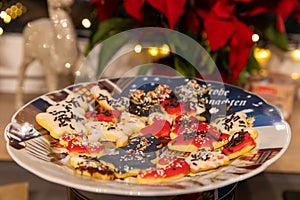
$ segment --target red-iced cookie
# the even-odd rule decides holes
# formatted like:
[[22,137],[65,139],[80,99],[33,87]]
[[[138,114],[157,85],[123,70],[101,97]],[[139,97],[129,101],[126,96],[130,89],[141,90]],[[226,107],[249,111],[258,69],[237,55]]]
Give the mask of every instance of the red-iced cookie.
[[159,138],[164,137],[168,137],[170,134],[170,122],[166,120],[162,120],[159,119],[155,120],[154,120],[152,124],[143,128],[142,128],[140,132],[144,135],[149,134],[151,134]]
[[251,136],[249,132],[240,131],[233,134],[230,140],[224,147],[222,151],[225,155],[226,155],[231,159],[233,159],[244,154],[248,152],[256,146],[256,142],[255,141]]
[[[213,144],[214,149],[217,149],[223,146],[228,143],[230,135],[228,134],[219,132],[216,127],[209,125],[207,127],[206,133],[207,137],[213,138],[215,139],[215,143],[214,141]],[[204,124],[203,122],[202,124]]]
[[196,132],[198,131],[195,131],[191,132],[184,132],[176,137],[176,138],[172,140],[168,143],[168,147],[171,151],[172,150],[183,152],[191,152],[196,150],[200,148],[214,149],[213,143],[216,142],[216,139],[211,137],[207,137],[206,133]]
[[121,114],[122,113],[118,110],[106,110],[103,108],[101,106],[97,114],[96,115],[97,122],[98,121],[113,122],[117,122],[119,117]]
[[76,156],[80,155],[91,156],[100,156],[104,154],[105,152],[105,148],[102,144],[98,142],[94,142],[90,143],[85,135],[81,133],[68,133],[70,134],[66,134],[59,139],[59,143],[66,148],[70,156]]
[[181,103],[175,99],[168,99],[164,100],[161,104],[161,105],[169,115],[170,116],[173,118],[175,118],[180,115],[183,115],[181,114],[186,113],[185,106],[185,104]]
[[177,137],[180,134],[184,132],[189,132],[196,131],[200,128],[201,129],[206,129],[206,126],[208,126],[204,123],[200,123],[198,119],[194,116],[186,115],[188,114],[182,114],[184,115],[177,116],[174,121],[173,123],[172,130],[170,134],[171,139],[173,139]]
[[163,168],[169,166],[167,165],[171,165],[169,164],[173,162],[177,159],[176,157],[172,157],[168,156],[169,157],[162,157],[158,159],[157,164],[156,163],[157,168]]
[[175,119],[172,131],[170,135],[173,140],[169,145],[170,149],[189,152],[194,149],[195,150],[202,147],[206,148],[213,149],[219,148],[224,145],[228,142],[229,135],[218,132],[217,128],[208,124],[209,123],[202,122],[198,120],[194,116],[182,115]]
[[150,168],[143,170],[141,170],[138,174],[137,179],[138,183],[145,184],[149,184],[167,182],[183,177],[189,173],[190,168],[188,164],[184,159],[180,158],[178,158],[171,163],[167,166],[162,168]]

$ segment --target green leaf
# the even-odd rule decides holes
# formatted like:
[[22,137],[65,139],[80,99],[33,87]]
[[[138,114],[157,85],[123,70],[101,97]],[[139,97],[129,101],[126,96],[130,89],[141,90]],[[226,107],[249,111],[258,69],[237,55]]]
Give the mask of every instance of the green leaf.
[[124,31],[128,30],[132,28],[134,24],[134,20],[133,20],[129,18],[111,18],[106,20],[99,24],[97,28],[93,33],[91,37],[87,48],[85,52],[86,57],[88,54],[96,45],[101,43],[101,48],[99,52],[98,63],[98,65],[96,75],[99,76],[103,71],[107,65],[110,60],[122,46],[128,42],[129,38],[124,34],[119,35],[112,40],[110,39],[109,38]]
[[248,76],[249,72],[251,74],[256,71],[259,71],[260,67],[259,63],[257,61],[254,56],[254,49],[255,47],[253,46],[250,53],[247,63],[243,70],[241,72],[238,80],[240,84],[245,85],[248,81]]
[[130,39],[125,33],[119,33],[111,38],[103,41],[102,44],[101,48],[99,52],[98,62],[97,75],[98,76],[102,73],[107,65],[111,59],[118,51],[121,47],[127,43]]
[[175,69],[180,75],[187,76],[195,76],[195,70],[194,66],[193,66],[185,60],[178,56],[174,55],[174,65]]
[[139,76],[143,75],[147,75],[147,74],[152,67],[154,65],[152,63],[148,63],[146,64],[142,65],[144,66],[139,67],[137,75],[138,74]]
[[287,36],[285,32],[280,32],[276,27],[276,17],[273,15],[262,15],[257,17],[256,20],[253,25],[256,32],[263,36],[264,39],[275,45],[279,48],[285,51],[288,50],[288,41]]
[[187,39],[177,34],[170,34],[172,35],[168,35],[168,43],[172,45],[169,46],[173,46],[173,53],[180,56],[180,59],[179,57],[175,59],[175,69],[180,71],[181,74],[186,75],[194,76],[197,72],[202,73],[211,73],[215,67],[214,61],[210,58],[210,54],[201,46],[198,41],[191,39],[193,38]]
[[114,35],[123,31],[128,30],[132,28],[134,24],[134,20],[133,20],[129,18],[111,18],[104,21],[99,24],[98,25],[97,29],[93,32],[91,37],[87,48],[85,51],[85,55],[86,55],[92,50],[94,46],[113,35]]

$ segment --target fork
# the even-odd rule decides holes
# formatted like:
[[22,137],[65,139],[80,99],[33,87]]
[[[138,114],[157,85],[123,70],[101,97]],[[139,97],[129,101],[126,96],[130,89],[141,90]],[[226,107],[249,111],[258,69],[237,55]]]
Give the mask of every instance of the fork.
[[18,150],[25,149],[27,153],[35,157],[44,161],[51,162],[55,163],[59,165],[63,165],[62,164],[61,160],[65,158],[68,154],[66,153],[60,153],[54,152],[52,146],[57,143],[52,139],[42,135],[35,129],[33,125],[29,123],[25,123],[21,124],[17,122],[11,122],[6,128],[5,132],[5,136],[11,146]]
[[39,159],[47,162],[51,162],[59,165],[63,165],[64,164],[60,161],[63,160],[68,154],[65,152],[59,152],[61,153],[56,152],[51,148],[50,143],[47,139],[41,136],[30,140],[27,140],[25,143],[25,149],[27,152],[29,154]]

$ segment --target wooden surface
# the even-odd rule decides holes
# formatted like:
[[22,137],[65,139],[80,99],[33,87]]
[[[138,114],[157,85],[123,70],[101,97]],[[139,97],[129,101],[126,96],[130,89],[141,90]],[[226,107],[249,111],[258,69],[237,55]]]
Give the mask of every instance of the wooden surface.
[[1,94],[0,92],[0,108],[1,112],[0,117],[0,160],[7,160],[11,159],[6,150],[6,146],[5,148],[6,143],[4,137],[4,130],[7,124],[9,123],[12,116],[15,110],[14,107],[14,97],[13,95]]
[[[6,150],[6,142],[4,138],[4,130],[8,123],[10,122],[13,115],[16,111],[17,110],[15,107],[15,98],[14,94],[6,94],[0,93],[0,111],[1,109],[0,118],[0,160],[11,160],[10,156],[9,155]],[[26,103],[31,100],[41,95],[39,94],[31,95],[33,94],[29,95],[25,95],[24,98],[24,102]]]
[[[292,135],[290,144],[287,150],[284,155],[267,169],[268,172],[273,172],[296,173],[300,173],[300,115],[300,100],[297,100],[295,103],[294,111],[291,117],[288,121],[291,127]],[[0,160],[9,160],[11,159],[7,152],[5,147],[4,134],[3,134],[5,126],[9,123],[10,119],[15,111],[13,103],[14,99],[13,95],[8,95],[0,94],[0,108],[2,112],[0,116],[0,129],[1,133],[0,142]]]
[[297,100],[294,105],[294,107],[292,115],[288,121],[290,125],[291,129],[291,141],[289,146],[287,150],[281,158],[279,159],[268,168],[267,171],[274,172],[298,173],[300,173],[300,100]]

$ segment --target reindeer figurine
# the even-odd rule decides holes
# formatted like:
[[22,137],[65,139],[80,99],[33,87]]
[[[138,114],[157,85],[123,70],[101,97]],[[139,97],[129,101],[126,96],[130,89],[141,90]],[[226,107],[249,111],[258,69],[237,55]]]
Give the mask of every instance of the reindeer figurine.
[[24,43],[23,60],[19,69],[17,90],[16,93],[16,107],[18,108],[23,105],[23,88],[26,70],[31,63],[35,60],[37,60],[42,64],[45,75],[47,87],[48,91],[56,90],[60,87],[66,86],[74,81],[74,77],[75,71],[79,64],[81,56],[77,44],[77,38],[71,18],[65,9],[70,7],[73,4],[74,0],[47,0],[48,6],[49,18],[42,18],[28,23],[23,32]]

